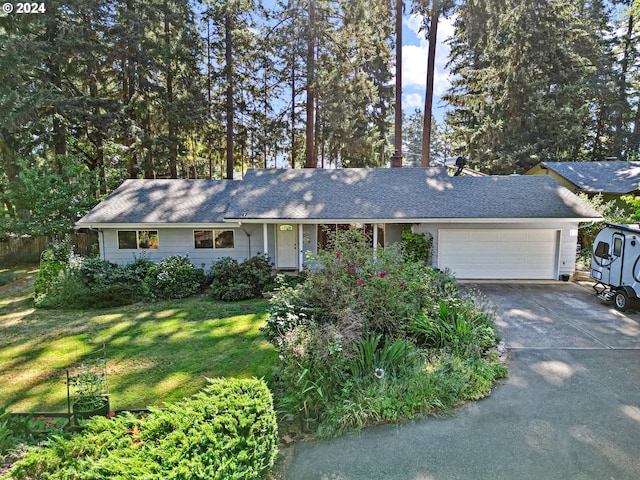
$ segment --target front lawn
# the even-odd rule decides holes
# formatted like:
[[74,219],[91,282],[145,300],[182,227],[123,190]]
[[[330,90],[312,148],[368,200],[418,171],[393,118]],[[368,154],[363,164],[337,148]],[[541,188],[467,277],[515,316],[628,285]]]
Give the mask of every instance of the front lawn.
[[0,267],[0,288],[17,281],[32,277],[37,273],[37,267],[29,266],[22,267],[8,268]]
[[259,330],[268,316],[268,301],[255,300],[233,303],[219,302],[200,296],[186,299],[134,304],[124,307],[87,311],[35,309],[33,305],[33,277],[25,281],[0,290],[0,403],[11,411],[66,410],[65,369],[85,359],[104,345],[108,359],[107,370],[112,409],[143,408],[179,400],[200,390],[206,383],[206,378],[221,377],[249,378],[254,376],[269,379],[277,352]]

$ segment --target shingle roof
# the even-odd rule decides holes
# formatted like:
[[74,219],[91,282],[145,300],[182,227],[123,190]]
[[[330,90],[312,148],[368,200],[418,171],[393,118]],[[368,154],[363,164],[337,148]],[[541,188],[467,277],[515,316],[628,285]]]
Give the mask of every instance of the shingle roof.
[[135,179],[126,181],[78,222],[78,226],[87,225],[118,223],[144,224],[185,223],[207,224],[223,222],[225,213],[239,183],[234,181],[188,180],[149,180]]
[[338,170],[304,169],[287,170],[279,169],[250,169],[242,181],[172,180],[128,180],[79,221],[76,225],[141,224],[203,224],[220,223],[225,220],[256,221],[298,220],[303,221],[344,220],[493,219],[539,219],[560,218],[583,219],[599,218],[598,214],[567,189],[548,176],[470,177],[449,177],[442,168],[399,168],[395,169],[342,169]]
[[580,191],[593,192],[625,194],[636,191],[640,182],[640,162],[610,161],[611,162],[544,162],[539,165],[548,168],[577,186]]
[[471,177],[448,177],[441,169],[404,168],[400,169],[286,170],[249,170],[231,204],[226,219],[253,220],[355,220],[370,219],[375,220],[430,219],[471,219],[488,218],[505,219],[528,218],[599,218],[598,214],[565,188],[547,176]]

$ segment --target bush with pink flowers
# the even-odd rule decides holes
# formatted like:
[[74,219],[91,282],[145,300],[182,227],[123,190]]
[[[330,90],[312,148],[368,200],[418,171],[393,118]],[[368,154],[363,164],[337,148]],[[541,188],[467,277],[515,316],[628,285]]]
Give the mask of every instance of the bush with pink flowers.
[[[309,260],[314,267],[303,282],[295,287],[283,285],[275,294],[271,302],[271,312],[264,331],[280,352],[274,384],[278,410],[298,428],[328,434],[362,427],[369,424],[408,418],[454,405],[463,399],[487,395],[496,378],[507,373],[487,356],[490,348],[497,340],[491,312],[474,292],[462,292],[449,272],[438,272],[394,246],[373,251],[369,240],[361,230],[354,229],[330,234],[328,248]],[[487,363],[491,368],[476,368],[477,362],[466,362],[471,358]],[[456,316],[444,315],[443,311],[456,312]],[[475,385],[482,385],[482,393],[475,391]]]

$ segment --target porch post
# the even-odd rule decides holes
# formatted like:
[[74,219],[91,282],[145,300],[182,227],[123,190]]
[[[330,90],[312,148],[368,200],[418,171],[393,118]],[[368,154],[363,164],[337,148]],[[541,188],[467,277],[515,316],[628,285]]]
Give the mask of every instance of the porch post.
[[373,225],[373,247],[374,255],[377,250],[378,236],[378,225],[379,224],[375,223]]
[[267,224],[263,222],[263,253],[264,255],[268,255],[268,231]]
[[303,225],[299,223],[298,228],[298,248],[299,252],[298,265],[298,270],[301,271],[302,269],[302,264],[304,263],[303,240]]

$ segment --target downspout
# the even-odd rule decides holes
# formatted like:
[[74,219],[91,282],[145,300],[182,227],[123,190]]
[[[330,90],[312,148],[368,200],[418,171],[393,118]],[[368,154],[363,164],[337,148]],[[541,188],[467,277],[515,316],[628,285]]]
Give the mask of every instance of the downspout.
[[247,237],[248,239],[248,258],[251,258],[251,236],[247,231],[244,226],[240,221],[239,223],[241,228]]
[[595,220],[591,220],[591,221],[584,225],[580,225],[579,224],[578,229],[581,229],[592,226],[597,222]]
[[99,242],[101,253],[101,258],[103,261],[106,260],[105,246],[104,235],[104,230],[102,229],[98,229],[99,237]]

